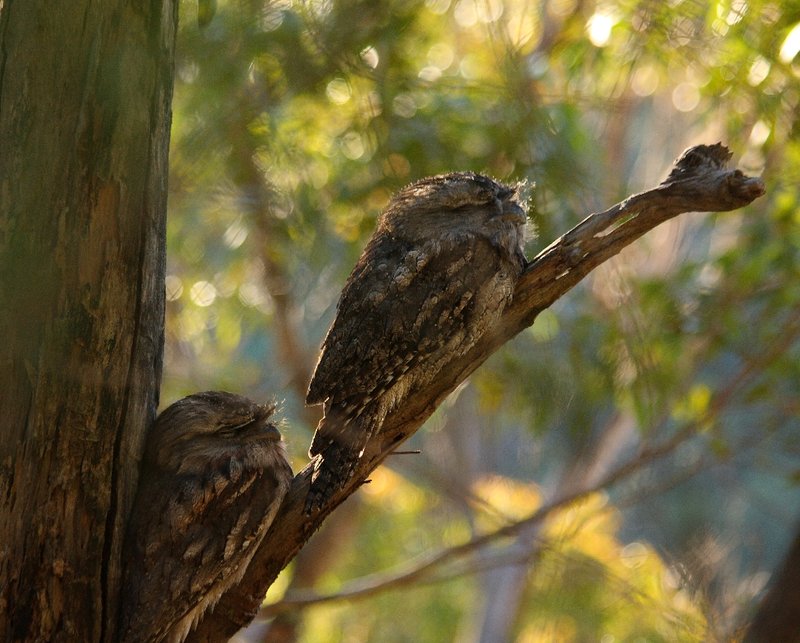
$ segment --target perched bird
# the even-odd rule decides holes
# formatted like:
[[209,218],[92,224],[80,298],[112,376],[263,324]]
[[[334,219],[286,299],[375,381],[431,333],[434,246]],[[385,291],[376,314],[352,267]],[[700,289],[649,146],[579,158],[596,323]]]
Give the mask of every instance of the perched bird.
[[505,185],[473,172],[458,172],[421,179],[398,192],[381,215],[375,231],[347,281],[338,304],[336,316],[328,332],[307,393],[306,404],[323,404],[324,415],[316,430],[308,455],[315,460],[311,486],[306,501],[306,513],[315,511],[351,477],[369,438],[379,430],[386,416],[413,391],[431,381],[451,361],[468,351],[496,322],[511,299],[516,282],[526,263],[523,251],[526,216],[517,186]]
[[161,413],[147,435],[147,444],[137,493],[123,551],[123,580],[119,640],[129,642],[183,641],[208,608],[212,607],[227,589],[239,580],[272,522],[293,477],[279,432],[271,420],[275,405],[259,405],[242,396],[224,392],[202,392],[178,400]]

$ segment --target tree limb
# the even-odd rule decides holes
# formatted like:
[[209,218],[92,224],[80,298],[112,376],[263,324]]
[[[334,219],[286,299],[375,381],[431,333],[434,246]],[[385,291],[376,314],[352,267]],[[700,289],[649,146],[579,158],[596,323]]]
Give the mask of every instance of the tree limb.
[[[714,395],[706,413],[685,424],[663,441],[643,446],[627,460],[611,468],[598,478],[575,485],[567,485],[567,489],[524,518],[508,522],[494,530],[474,537],[470,540],[421,557],[394,572],[379,572],[351,581],[337,592],[322,594],[307,590],[292,591],[275,603],[262,606],[258,615],[266,618],[289,611],[327,602],[367,598],[384,591],[424,582],[436,582],[450,577],[440,570],[455,560],[473,555],[483,548],[496,545],[499,540],[518,536],[527,529],[542,522],[555,512],[626,480],[646,467],[671,455],[682,445],[700,432],[702,426],[719,419],[722,414],[731,407],[732,401],[745,383],[763,373],[765,367],[794,343],[800,330],[800,324],[794,324],[776,346],[745,364]],[[652,433],[660,434],[665,427],[656,425]],[[463,571],[469,573],[481,568],[474,566]],[[800,557],[799,545],[796,557]]]
[[240,583],[224,595],[214,611],[208,614],[188,641],[225,641],[254,617],[269,586],[330,512],[356,490],[365,478],[422,425],[444,399],[500,346],[533,323],[535,317],[567,292],[596,267],[659,224],[682,213],[693,211],[730,211],[744,206],[765,193],[763,180],[724,168],[732,153],[720,143],[691,147],[677,160],[668,178],[655,188],[632,196],[603,212],[592,214],[537,255],[529,264],[517,284],[512,304],[506,309],[499,324],[469,351],[455,359],[425,389],[413,391],[403,405],[387,416],[380,433],[370,440],[354,476],[346,486],[335,494],[328,505],[312,516],[305,516],[304,505],[312,470],[309,465],[296,475],[277,517]]

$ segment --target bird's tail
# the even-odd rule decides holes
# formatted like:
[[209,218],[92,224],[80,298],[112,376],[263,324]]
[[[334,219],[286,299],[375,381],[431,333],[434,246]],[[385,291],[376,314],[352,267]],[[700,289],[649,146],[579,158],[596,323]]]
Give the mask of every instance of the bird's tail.
[[334,416],[326,416],[321,420],[314,437],[309,453],[314,459],[314,467],[309,491],[306,498],[305,510],[308,515],[321,508],[335,492],[342,488],[352,477],[371,433],[369,424],[358,420],[347,422],[337,422]]

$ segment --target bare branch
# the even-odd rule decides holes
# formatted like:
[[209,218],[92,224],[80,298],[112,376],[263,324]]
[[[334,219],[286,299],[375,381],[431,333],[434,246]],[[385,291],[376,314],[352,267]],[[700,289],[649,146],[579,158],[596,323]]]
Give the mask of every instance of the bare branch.
[[[456,559],[471,555],[484,547],[495,545],[498,540],[515,536],[530,526],[540,523],[552,513],[599,491],[608,489],[657,461],[670,455],[687,440],[696,435],[702,426],[717,419],[729,408],[735,396],[748,382],[752,382],[780,354],[793,344],[800,332],[800,324],[793,324],[781,341],[764,354],[760,354],[742,366],[715,394],[705,414],[680,428],[669,438],[660,443],[642,447],[636,455],[591,482],[566,486],[575,489],[573,493],[564,493],[557,499],[543,506],[524,519],[511,522],[498,529],[464,543],[421,558],[395,572],[373,574],[353,581],[340,591],[328,595],[310,591],[293,592],[278,602],[261,607],[260,616],[264,617],[325,602],[366,598],[388,590],[452,576],[442,574],[438,569]],[[693,467],[690,475],[694,475],[708,463],[704,461],[701,466]],[[464,573],[484,569],[478,566],[469,568]],[[659,433],[659,427],[653,433]]]
[[[189,641],[217,641],[227,639],[254,617],[268,587],[330,512],[357,489],[365,478],[400,444],[414,433],[445,398],[499,347],[531,324],[537,315],[566,293],[592,270],[657,225],[682,213],[693,211],[728,211],[745,206],[765,192],[763,181],[723,167],[731,154],[723,145],[691,147],[677,160],[668,178],[655,188],[632,196],[603,212],[591,215],[539,254],[528,266],[517,284],[512,304],[507,308],[500,323],[468,352],[456,359],[442,371],[437,379],[421,390],[414,391],[401,407],[387,417],[380,433],[369,442],[355,475],[347,486],[333,496],[329,505],[311,517],[304,514],[304,503],[311,475],[310,466],[298,473],[273,525],[239,585],[224,595],[214,612],[207,615]],[[509,536],[528,521],[523,521],[507,528]]]
[[321,594],[311,591],[297,591],[278,602],[262,607],[258,616],[268,618],[285,612],[297,610],[319,604],[347,600],[366,599],[378,594],[397,588],[442,582],[499,567],[522,564],[530,557],[517,553],[511,554],[505,553],[497,554],[486,560],[479,560],[448,571],[440,569],[454,560],[474,553],[474,547],[467,551],[454,552],[448,549],[422,561],[414,561],[408,568],[392,573],[381,573],[370,575],[352,581],[340,591],[329,594]]

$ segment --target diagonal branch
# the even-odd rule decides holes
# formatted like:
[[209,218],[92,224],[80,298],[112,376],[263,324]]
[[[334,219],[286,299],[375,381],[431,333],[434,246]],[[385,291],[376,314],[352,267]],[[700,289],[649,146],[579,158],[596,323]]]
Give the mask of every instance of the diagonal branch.
[[730,211],[744,206],[765,193],[763,181],[724,167],[731,155],[725,146],[716,144],[691,147],[677,160],[668,178],[655,188],[632,196],[603,212],[591,215],[540,253],[530,263],[517,284],[512,304],[507,308],[499,324],[469,351],[455,359],[424,389],[414,391],[403,404],[386,418],[380,434],[371,439],[354,476],[346,487],[335,494],[327,507],[310,517],[304,514],[304,503],[311,476],[311,467],[307,467],[295,476],[290,490],[272,526],[240,583],[224,595],[213,612],[208,614],[188,641],[225,641],[254,617],[269,586],[330,512],[357,489],[365,478],[398,446],[418,429],[444,399],[499,347],[534,322],[535,317],[567,292],[596,267],[659,224],[682,213],[694,211]]
[[[268,617],[288,611],[326,602],[366,598],[387,590],[427,581],[431,579],[448,578],[440,570],[455,560],[473,555],[482,548],[496,544],[501,539],[517,536],[531,526],[541,523],[553,513],[602,490],[606,490],[629,478],[648,466],[673,454],[683,444],[698,433],[701,427],[717,420],[730,408],[731,402],[747,383],[757,378],[773,360],[795,342],[800,331],[800,324],[794,324],[787,328],[780,341],[765,354],[760,354],[744,364],[714,395],[705,414],[686,423],[671,436],[660,442],[642,446],[637,453],[608,471],[599,478],[562,493],[526,517],[506,524],[494,530],[474,537],[468,541],[419,558],[398,571],[377,573],[352,581],[345,587],[334,593],[324,595],[309,591],[295,591],[277,602],[260,608],[260,616]],[[660,434],[663,427],[656,427],[653,433]]]

